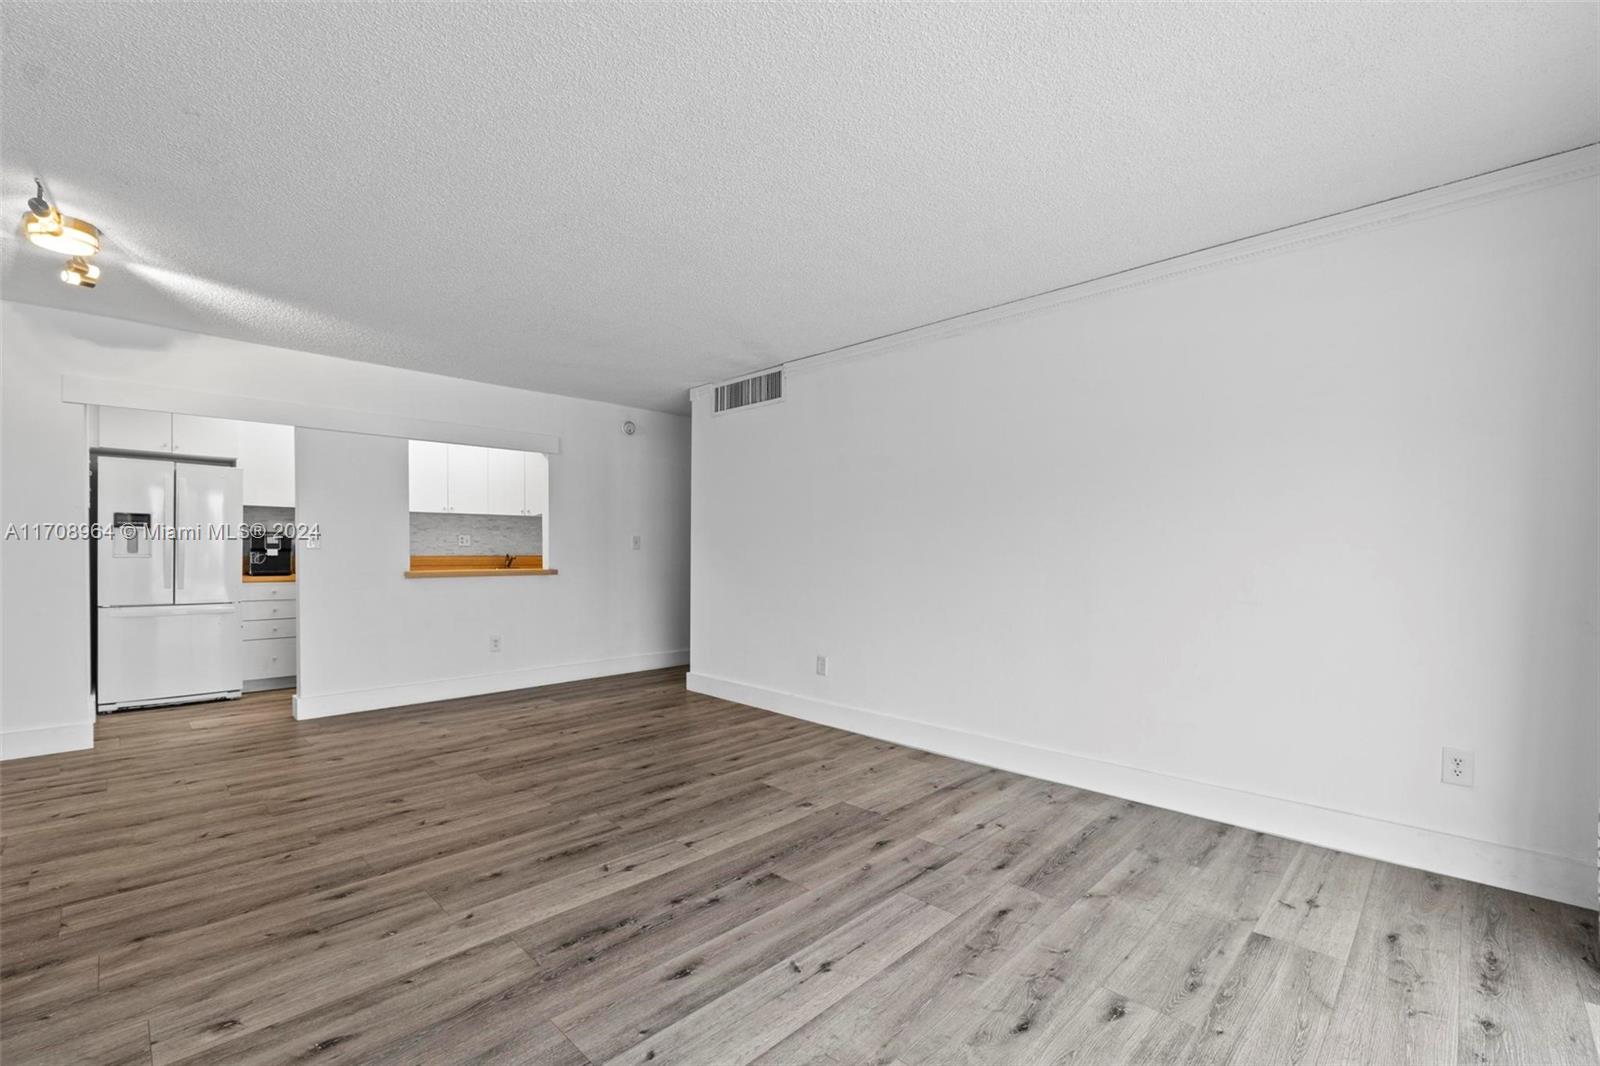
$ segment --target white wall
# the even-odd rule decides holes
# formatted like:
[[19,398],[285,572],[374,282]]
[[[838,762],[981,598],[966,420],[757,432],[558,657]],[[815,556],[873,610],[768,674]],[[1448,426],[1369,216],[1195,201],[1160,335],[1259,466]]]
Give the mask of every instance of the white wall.
[[[295,520],[319,526],[321,548],[299,551],[301,680],[296,714],[303,717],[408,703],[678,664],[686,662],[687,437],[667,416],[655,416],[657,434],[622,435],[620,419],[566,427],[561,455],[551,456],[551,508],[560,538],[547,558],[559,575],[497,578],[405,579],[410,539],[407,440],[315,430],[297,432],[298,495]],[[501,637],[501,652],[488,650],[491,635]],[[632,534],[641,535],[641,549],[632,550]]]
[[[691,687],[907,743],[1371,855],[1593,905],[1593,827],[1597,774],[1597,191],[1591,152],[1586,177],[1466,187],[1350,220],[1277,235],[1234,256],[1212,255],[862,351],[792,365],[784,403],[715,417],[702,389],[694,406]],[[1470,790],[1440,784],[1440,748],[1475,749],[1477,786]],[[816,654],[830,656],[830,677],[815,676]]]
[[[323,556],[302,560],[301,657],[302,714],[318,714],[388,705],[417,697],[517,687],[552,677],[584,676],[686,660],[688,423],[678,416],[476,383],[4,301],[0,306],[0,442],[0,515],[5,522],[82,521],[88,506],[83,407],[61,402],[63,376],[85,376],[127,383],[128,389],[179,390],[205,414],[257,419],[314,404],[320,422],[340,419],[402,437],[428,426],[481,427],[486,445],[560,439],[550,463],[557,577],[431,580],[432,592],[399,591],[405,551],[336,571],[323,563],[361,543],[406,542],[404,440],[399,440],[400,513],[397,522],[369,492],[395,469],[367,466],[353,474],[348,458],[392,443],[388,438],[309,431],[298,457],[297,520],[327,520]],[[93,735],[89,692],[87,551],[81,544],[10,542],[0,547],[0,749],[7,758],[89,745]],[[414,642],[375,646],[371,632],[342,626],[343,599],[379,601],[390,595],[382,624],[405,628]],[[486,638],[469,640],[463,619],[499,626],[504,616],[504,652],[489,660]],[[373,506],[370,516],[336,505],[325,494],[343,478]],[[496,581],[516,585],[518,592],[478,587]],[[640,432],[627,438],[620,425],[631,418]],[[642,551],[631,550],[633,534],[643,536]]]
[[7,303],[0,303],[0,455],[0,759],[91,747],[93,712],[90,690],[88,547],[81,541],[9,539],[2,534],[9,526],[36,523],[83,523],[88,517],[87,439],[84,408],[59,403],[59,375],[49,350],[29,343],[21,330],[14,330]]

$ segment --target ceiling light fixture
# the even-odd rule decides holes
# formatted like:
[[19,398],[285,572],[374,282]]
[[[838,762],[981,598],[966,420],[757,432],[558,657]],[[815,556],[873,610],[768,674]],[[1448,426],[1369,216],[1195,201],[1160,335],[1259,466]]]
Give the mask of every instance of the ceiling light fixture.
[[33,243],[48,250],[66,254],[71,257],[60,276],[65,283],[92,289],[98,282],[100,270],[85,259],[101,250],[101,234],[97,227],[83,220],[64,215],[46,199],[42,181],[36,178],[36,195],[28,200],[28,210],[23,217],[23,234]]
[[100,250],[100,231],[88,222],[62,214],[50,205],[45,214],[40,214],[30,211],[23,216],[24,235],[33,243],[48,250],[75,256],[94,255]]
[[62,271],[60,276],[62,281],[68,284],[85,288],[92,288],[96,286],[101,272],[99,267],[90,263],[84,258],[80,256],[75,256],[68,260],[66,268]]
[[45,216],[39,216],[29,213],[24,217],[24,234],[35,244],[49,250],[75,256],[95,255],[100,249],[100,231],[90,223],[53,212]]

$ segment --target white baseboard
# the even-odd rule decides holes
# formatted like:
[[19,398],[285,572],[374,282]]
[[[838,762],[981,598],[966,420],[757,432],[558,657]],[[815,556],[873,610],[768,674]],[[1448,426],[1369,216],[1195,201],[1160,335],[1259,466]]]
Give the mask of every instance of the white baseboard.
[[92,721],[84,724],[0,732],[0,761],[73,751],[92,749],[94,740],[94,725]]
[[1089,757],[834,703],[691,671],[686,684],[693,691],[979,764],[1086,789],[1353,854],[1429,871],[1594,909],[1596,869],[1593,861],[1516,847],[1147,770]]
[[673,651],[537,667],[490,674],[463,676],[429,681],[314,695],[297,694],[293,701],[294,718],[303,720],[417,704],[683,665],[688,664],[689,652],[685,649]]

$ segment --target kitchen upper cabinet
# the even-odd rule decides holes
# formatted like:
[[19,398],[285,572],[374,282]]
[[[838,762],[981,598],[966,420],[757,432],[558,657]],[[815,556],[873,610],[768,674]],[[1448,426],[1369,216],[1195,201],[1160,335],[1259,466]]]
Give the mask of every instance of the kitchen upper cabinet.
[[232,420],[173,413],[171,417],[171,452],[182,455],[232,458],[237,456],[239,444],[238,423]]
[[156,411],[101,406],[97,409],[95,446],[108,449],[234,459],[238,453],[238,423],[232,420]]
[[524,461],[524,508],[522,513],[526,515],[543,515],[547,513],[548,499],[548,457],[542,453],[521,453]]
[[525,516],[543,515],[547,502],[548,467],[545,455],[473,446],[411,441],[409,456],[410,511]]
[[173,418],[171,413],[102,406],[97,410],[98,426],[97,446],[103,448],[147,452],[172,452]]
[[484,447],[452,444],[447,446],[448,479],[448,510],[453,513],[488,513],[488,449]]
[[524,500],[525,494],[524,453],[500,449],[487,449],[488,491],[488,513],[498,515],[521,515],[526,513]]
[[548,474],[547,459],[543,454],[489,448],[489,513],[498,515],[531,516],[543,515],[546,506]]
[[449,511],[447,445],[440,443],[414,440],[409,442],[409,483],[410,510],[421,512],[444,512]]
[[245,506],[290,507],[295,506],[295,429],[291,426],[241,421],[238,425],[238,464],[241,470],[243,502]]

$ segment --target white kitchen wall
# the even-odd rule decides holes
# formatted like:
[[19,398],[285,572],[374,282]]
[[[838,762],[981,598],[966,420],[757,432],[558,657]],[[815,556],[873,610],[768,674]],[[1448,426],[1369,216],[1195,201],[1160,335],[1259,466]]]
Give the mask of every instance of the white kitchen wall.
[[[563,453],[551,457],[551,508],[561,516],[560,574],[548,576],[407,579],[410,539],[407,440],[312,430],[297,433],[298,521],[319,527],[320,548],[299,547],[301,682],[296,714],[309,717],[681,664],[688,659],[683,566],[687,551],[687,436],[680,430],[662,435],[663,417],[655,416],[655,434],[622,435],[619,423],[569,424],[563,434]],[[490,651],[493,636],[499,636],[501,651]]]
[[[432,632],[433,647],[381,692],[362,697],[355,688],[379,686],[367,634],[328,625],[315,579],[302,574],[302,686],[324,698],[307,704],[307,714],[382,705],[412,684],[515,687],[539,676],[569,676],[686,659],[688,421],[680,416],[494,386],[6,301],[0,303],[0,444],[0,517],[6,523],[82,521],[88,508],[84,408],[61,401],[64,376],[111,380],[148,399],[177,395],[203,413],[273,422],[313,401],[328,405],[312,412],[322,423],[338,419],[403,437],[447,425],[482,434],[473,443],[520,448],[542,435],[562,448],[551,460],[552,476],[572,479],[557,487],[562,575],[546,578],[433,580],[436,589],[404,604],[436,612],[442,626],[489,603],[470,581],[545,582],[544,591],[507,605],[529,629],[527,641],[514,644],[508,622],[505,649],[497,660],[440,650],[457,646],[424,616],[391,619],[415,633]],[[0,751],[6,758],[88,746],[93,740],[89,688],[87,551],[80,543],[5,541],[0,546]],[[370,534],[378,543],[391,528],[406,541],[404,495],[398,522],[376,513],[370,523],[342,510],[324,548],[332,556]],[[342,459],[311,442],[312,466],[296,476],[321,486],[348,471]],[[552,599],[562,604],[561,633],[553,636],[526,618]],[[351,597],[386,594],[322,570],[318,574]],[[331,634],[320,658],[305,641],[307,632]],[[297,484],[297,520],[311,520],[303,484]],[[384,559],[383,580],[400,580],[399,568]],[[636,437],[622,434],[625,419],[639,425]],[[349,663],[338,667],[340,648],[349,646]]]
[[[1592,905],[1597,764],[1597,357],[1596,180],[1589,164],[1551,180],[1547,168],[1388,206],[1341,224],[1334,222],[1095,287],[835,357],[792,364],[781,404],[713,416],[705,389],[694,400],[691,688],[927,748],[1352,851]],[[1476,788],[1441,784],[1441,747],[1476,751]]]

